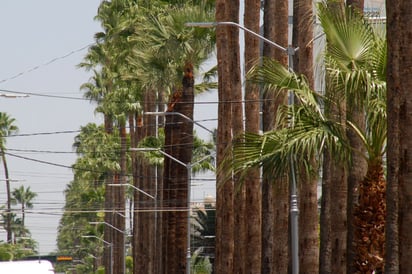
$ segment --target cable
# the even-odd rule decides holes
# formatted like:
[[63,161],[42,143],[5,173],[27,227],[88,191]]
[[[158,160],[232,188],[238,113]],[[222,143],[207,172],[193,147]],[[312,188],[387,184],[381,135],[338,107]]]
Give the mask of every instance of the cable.
[[[84,50],[95,44],[96,43],[90,43],[88,44],[75,50],[71,51],[68,53],[59,57],[54,58],[50,60],[45,63],[35,66],[29,69],[16,74],[10,77],[0,80],[0,84],[17,78],[46,66],[47,66],[55,62],[66,58],[74,54]],[[16,93],[21,93],[19,92],[13,92],[9,91],[7,92]],[[29,94],[32,95],[36,95],[34,94]],[[5,91],[7,90],[3,90],[1,91]]]

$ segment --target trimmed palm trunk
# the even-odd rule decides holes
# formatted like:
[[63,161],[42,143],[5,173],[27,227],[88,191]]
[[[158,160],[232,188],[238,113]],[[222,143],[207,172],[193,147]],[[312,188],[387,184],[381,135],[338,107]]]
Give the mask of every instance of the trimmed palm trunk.
[[[105,191],[105,215],[104,220],[106,223],[113,224],[114,222],[114,215],[113,211],[114,207],[114,194],[113,187],[106,186]],[[113,266],[113,257],[111,251],[109,247],[104,249],[104,253],[103,260],[106,273],[110,273],[110,270]],[[113,134],[113,121],[111,116],[107,114],[104,114],[104,126],[106,134]],[[113,229],[106,225],[104,227],[104,240],[109,243],[113,243],[114,239],[113,235],[114,235]],[[114,183],[114,176],[113,172],[108,172],[106,180],[107,184]]]
[[[234,188],[232,179],[225,179],[222,172],[218,171],[216,179],[216,187],[217,191],[216,204],[216,250],[215,273],[219,274],[230,273],[234,273],[234,213],[233,202]],[[231,88],[231,84],[229,80],[231,76],[230,65],[231,58],[229,44],[229,33],[228,28],[223,26],[216,29],[217,60],[218,64],[218,117],[217,140],[217,167],[222,162],[226,148],[231,144],[232,138],[232,134],[231,130],[232,126],[230,96]],[[230,21],[227,14],[232,1],[216,0],[216,21]]]
[[[134,273],[160,273],[155,270],[157,266],[156,262],[161,258],[156,256],[158,248],[156,244],[160,235],[156,229],[157,215],[156,201],[141,192],[134,191],[134,208],[138,211],[133,215],[135,216],[134,225],[134,230],[135,246],[133,250],[134,256]],[[145,161],[141,159],[134,159],[134,182],[135,186],[156,197],[156,180],[157,180],[155,171],[156,167],[151,166]],[[155,123],[156,116],[146,116],[143,118],[139,116],[136,119],[137,128],[134,137],[136,145],[140,139],[150,136],[155,136],[156,132]],[[144,112],[155,111],[155,93],[148,89],[144,94]]]
[[[298,181],[299,197],[299,251],[300,273],[314,273],[318,272],[319,256],[318,217],[317,188],[318,182],[317,178],[305,173],[303,167],[299,173]],[[294,70],[299,73],[305,75],[311,88],[313,88],[314,83],[313,64],[313,5],[311,1],[299,0],[294,2],[293,11],[294,16],[293,23],[293,42],[294,46],[299,48],[294,57]],[[313,164],[315,164],[315,159],[312,160]]]
[[1,147],[1,155],[4,169],[6,184],[7,203],[6,214],[6,225],[7,239],[7,243],[11,243],[12,241],[12,234],[11,219],[12,221],[11,214],[11,199],[10,182],[8,168],[6,159],[4,149],[5,148]]
[[[245,248],[246,253],[245,260],[246,264],[245,273],[257,273],[261,268],[261,255],[262,248],[261,225],[261,200],[262,202],[259,168],[254,168],[249,171],[245,181],[246,201],[245,221],[246,221],[246,237],[247,248]],[[251,132],[258,133],[260,129],[260,115],[259,86],[247,82],[245,89],[245,132]],[[245,0],[245,6],[244,23],[246,28],[250,29],[256,33],[260,33],[260,0]],[[260,39],[249,34],[245,34],[245,68],[245,72],[249,71],[259,58],[260,54]]]
[[396,0],[387,5],[388,25],[388,70],[388,124],[389,128],[388,133],[388,188],[387,199],[388,203],[387,234],[387,261],[385,270],[389,273],[408,273],[412,268],[412,261],[410,257],[412,249],[412,237],[411,233],[412,221],[411,207],[412,195],[411,153],[412,143],[411,133],[412,127],[411,110],[412,98],[410,91],[412,79],[409,67],[412,61],[412,46],[411,42],[412,32],[410,25],[412,21],[412,6],[409,1],[402,1]]
[[[287,272],[289,260],[288,249],[288,231],[289,209],[289,190],[286,183],[287,179],[279,179],[274,182],[265,176],[265,166],[263,170],[264,177],[262,187],[262,273],[274,274]],[[264,2],[264,36],[282,46],[286,47],[288,43],[288,1],[282,0],[268,0]],[[276,95],[269,92],[262,95],[264,100],[262,107],[263,115],[262,119],[263,131],[273,130],[275,127],[276,114],[279,106],[287,104],[287,92]],[[263,47],[263,56],[275,59],[285,66],[289,65],[286,53],[264,42]]]

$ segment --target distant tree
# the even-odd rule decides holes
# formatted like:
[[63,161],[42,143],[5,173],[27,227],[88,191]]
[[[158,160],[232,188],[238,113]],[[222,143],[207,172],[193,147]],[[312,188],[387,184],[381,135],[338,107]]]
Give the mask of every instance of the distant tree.
[[25,224],[25,210],[26,208],[30,209],[34,207],[33,206],[32,200],[37,196],[37,193],[32,192],[29,187],[25,188],[24,186],[20,186],[19,188],[15,188],[12,193],[12,198],[11,202],[13,205],[20,204],[21,206],[21,211],[22,217],[21,219],[22,223],[23,228]]
[[11,201],[10,182],[9,173],[6,158],[6,146],[5,148],[6,141],[6,137],[18,131],[18,127],[14,124],[16,119],[10,117],[7,113],[0,112],[0,150],[1,156],[3,163],[5,178],[6,182],[7,204],[5,220],[6,221],[7,241],[9,244],[12,240],[11,221]]

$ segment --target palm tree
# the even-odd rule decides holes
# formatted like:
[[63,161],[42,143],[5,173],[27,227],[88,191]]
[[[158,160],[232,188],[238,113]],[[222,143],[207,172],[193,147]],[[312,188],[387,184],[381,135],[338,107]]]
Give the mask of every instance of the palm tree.
[[[131,40],[136,43],[136,49],[133,53],[136,58],[130,58],[129,63],[138,74],[144,88],[152,88],[153,79],[159,79],[157,88],[164,88],[175,91],[169,100],[168,111],[181,113],[190,119],[193,119],[194,82],[193,77],[195,70],[202,61],[206,59],[213,48],[213,40],[210,35],[205,37],[200,35],[206,32],[184,27],[184,23],[190,21],[211,21],[211,11],[205,10],[203,5],[195,6],[183,5],[172,9],[167,13],[149,15],[144,23],[139,22],[139,27]],[[164,251],[166,255],[162,257],[166,260],[163,264],[168,266],[167,271],[176,272],[183,272],[186,267],[186,242],[187,226],[184,216],[185,212],[162,212],[163,223],[164,235],[169,235],[163,241]],[[178,116],[171,115],[166,117],[165,136],[165,152],[175,158],[185,163],[191,163],[193,142],[193,123]],[[164,207],[170,207],[187,208],[187,172],[186,168],[169,157],[165,157],[163,188]],[[152,71],[146,72],[149,68],[153,68]],[[158,70],[159,65],[163,71]],[[140,78],[141,73],[146,74]]]
[[[345,10],[345,16],[332,19],[327,21],[327,6],[323,6],[320,14],[321,22],[328,25],[324,27],[328,42],[328,53],[325,60],[327,69],[332,72],[335,91],[343,90],[347,92],[359,91],[357,84],[361,83],[368,92],[361,97],[365,101],[364,109],[367,114],[367,127],[364,133],[350,120],[347,125],[363,140],[363,144],[368,153],[363,155],[368,160],[368,174],[373,174],[379,177],[365,177],[361,185],[374,188],[379,190],[375,198],[381,201],[373,204],[373,212],[378,212],[375,219],[369,221],[381,228],[382,211],[384,207],[381,194],[382,176],[381,178],[382,158],[386,136],[384,100],[384,83],[385,49],[383,41],[361,17],[349,10]],[[289,154],[297,154],[297,161],[303,164],[309,171],[314,168],[311,162],[312,157],[318,157],[319,153],[325,148],[340,161],[350,159],[344,156],[350,152],[345,134],[346,126],[338,123],[331,117],[324,116],[319,104],[336,104],[335,97],[323,97],[310,91],[305,79],[288,72],[277,63],[264,62],[263,68],[254,70],[252,78],[268,88],[276,87],[280,89],[285,88],[294,90],[297,97],[302,104],[288,109],[290,114],[283,117],[293,117],[295,124],[292,128],[266,133],[262,136],[246,133],[246,142],[234,146],[234,159],[230,157],[228,161],[233,161],[234,171],[243,175],[244,169],[249,166],[259,165],[272,167],[273,173],[279,176],[289,166],[286,160]],[[369,233],[370,239],[376,239],[368,248],[376,251],[369,253],[377,259],[382,258],[382,229]],[[347,64],[344,53],[357,53],[350,59],[357,64],[356,71],[347,69],[339,64]],[[343,27],[342,22],[351,22],[343,28],[342,34],[354,33],[344,40],[334,36],[340,33],[338,27]],[[359,201],[361,209],[372,205],[362,198]],[[373,261],[370,257],[365,259],[364,254],[358,250],[357,254],[362,262],[366,260]],[[355,82],[341,81],[347,79],[360,79],[354,76],[363,76],[362,81]],[[353,43],[356,35],[360,35],[362,43]],[[366,51],[361,51],[350,48],[348,44],[357,46]],[[346,51],[339,47],[345,47],[345,43],[333,43],[337,41],[347,41]],[[375,265],[370,265],[370,269],[380,269]],[[353,20],[344,20],[346,15]],[[355,74],[350,77],[344,73]],[[364,224],[357,224],[358,229]],[[362,246],[357,241],[357,246]]]
[[[248,216],[245,220],[246,239],[247,247],[245,244],[245,271],[253,269],[261,269],[262,243],[261,227],[262,219],[261,213],[262,201],[259,169],[251,170],[245,184],[245,202],[240,204],[245,206],[244,216]],[[258,133],[260,129],[260,117],[259,86],[249,82],[245,88],[245,131],[252,132]],[[260,11],[261,0],[247,0],[245,3],[244,21],[245,27],[259,34],[260,24]],[[260,54],[260,39],[249,34],[245,34],[245,68],[246,72],[259,60]]]
[[30,209],[33,208],[32,200],[37,196],[37,194],[31,191],[29,187],[25,188],[24,186],[20,186],[19,188],[15,188],[12,193],[13,198],[12,199],[12,204],[15,205],[18,203],[21,204],[22,224],[23,228],[24,227],[25,221],[25,210],[26,208]]
[[[218,98],[219,102],[218,109],[217,150],[217,166],[223,159],[224,152],[232,140],[233,136],[236,136],[243,131],[243,115],[240,108],[241,96],[241,83],[239,57],[239,32],[237,28],[224,27],[220,27],[216,29],[217,44],[218,76]],[[242,206],[238,203],[244,201],[238,197],[243,193],[234,191],[234,178],[231,177],[223,178],[222,173],[218,172],[216,176],[217,191],[216,210],[216,238],[218,239],[216,247],[216,258],[215,271],[218,273],[234,273],[240,268],[241,270],[244,262],[242,245],[244,241],[236,242],[239,247],[235,248],[235,238],[244,239],[243,234],[242,227],[239,227],[239,231],[235,231],[235,222],[243,224],[242,216],[235,217],[234,206]],[[238,22],[239,18],[239,1],[228,1],[216,0],[216,21],[223,21]]]
[[[407,68],[411,58],[410,29],[404,27],[411,23],[411,16],[412,6],[408,3],[400,1],[394,1],[387,4],[387,21],[392,23],[386,24],[388,40],[388,63],[387,70],[388,98],[387,102],[388,112],[388,136],[387,159],[388,182],[386,199],[387,203],[386,234],[386,256],[385,273],[407,273],[412,266],[412,263],[407,254],[411,252],[412,240],[410,233],[407,232],[410,228],[412,224],[411,214],[408,213],[412,194],[411,187],[411,177],[409,174],[410,167],[409,154],[411,145],[409,139],[411,128],[409,116],[410,116],[410,97],[409,88],[411,84],[410,72]],[[401,11],[403,16],[399,16]]]
[[10,117],[7,113],[0,112],[0,151],[3,163],[6,185],[7,201],[7,205],[6,214],[7,212],[6,220],[7,242],[11,242],[12,238],[11,223],[11,202],[10,181],[8,168],[6,158],[6,137],[18,131],[18,127],[14,124],[16,119]]
[[[289,261],[288,250],[288,237],[289,203],[289,193],[286,176],[274,182],[272,178],[268,178],[268,176],[263,176],[262,187],[262,239],[262,273],[286,273],[288,268]],[[264,2],[264,36],[270,40],[286,48],[288,44],[288,1],[269,0]],[[287,103],[287,92],[283,92],[276,95],[270,91],[262,94],[263,101],[262,106],[262,121],[263,131],[275,130],[278,108]],[[266,43],[263,44],[263,56],[277,60],[286,67],[288,64],[288,57],[286,52],[281,51]],[[261,172],[266,173],[265,168]]]
[[[351,166],[356,165],[359,170],[360,164],[356,164],[357,159],[362,162],[366,160],[368,173],[371,169],[375,177],[380,173],[377,169],[382,166],[382,153],[387,132],[380,128],[383,124],[381,120],[386,115],[385,111],[374,117],[368,116],[361,119],[364,115],[358,116],[355,110],[371,115],[368,111],[376,103],[377,93],[380,101],[384,98],[381,90],[385,88],[385,76],[383,75],[386,58],[385,54],[386,50],[383,38],[371,29],[357,13],[349,8],[340,12],[329,13],[327,5],[322,5],[320,9],[322,25],[326,25],[325,32],[328,39],[327,60],[329,66],[330,78],[334,83],[332,88],[340,94],[345,94],[346,102],[354,108],[347,107],[347,118],[355,127],[348,127],[348,138],[353,149]],[[355,258],[359,259],[360,247],[363,246],[360,237],[365,239],[366,235],[360,236],[359,231],[360,227],[359,220],[359,209],[367,206],[361,190],[368,184],[365,180],[370,174],[359,176],[366,171],[358,170],[360,174],[356,175],[355,168],[350,168],[349,177],[349,186],[354,177],[360,177],[359,186],[356,190],[356,196],[361,195],[355,200],[347,204],[348,210],[353,207],[353,203],[357,204],[354,209],[354,218],[348,215],[348,222],[354,222],[348,229],[348,240],[353,239],[354,246],[359,250],[347,251],[355,253]],[[378,206],[379,203],[371,206],[376,212],[384,213],[384,204]],[[352,260],[348,254],[348,270],[361,263]],[[345,35],[349,43],[341,44],[336,42]],[[378,186],[381,179],[374,177],[372,189]],[[340,25],[329,24],[337,21],[342,21],[348,23]],[[351,226],[353,226],[354,236],[350,236]],[[367,53],[363,50],[371,48],[375,49]],[[371,92],[369,85],[373,81],[374,85]],[[382,250],[378,252],[378,257],[382,257]],[[365,143],[363,133],[369,140]],[[382,110],[381,106],[375,111]],[[369,257],[368,262],[374,261]],[[338,80],[344,78],[352,80]],[[350,196],[354,194],[352,190]],[[372,80],[369,75],[373,76]],[[348,248],[352,247],[351,243]],[[373,222],[379,227],[377,223]]]

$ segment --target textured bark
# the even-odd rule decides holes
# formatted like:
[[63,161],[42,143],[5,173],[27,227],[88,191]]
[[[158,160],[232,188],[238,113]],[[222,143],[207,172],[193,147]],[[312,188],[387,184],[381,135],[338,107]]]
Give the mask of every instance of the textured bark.
[[[357,240],[354,233],[355,226],[354,225],[354,210],[358,204],[359,190],[359,185],[366,175],[367,167],[367,163],[364,155],[366,154],[365,147],[357,134],[348,128],[347,134],[350,145],[353,149],[352,152],[352,161],[348,171],[348,191],[347,214],[348,225],[347,240],[347,271],[350,273],[355,273],[355,249],[354,244]],[[356,106],[348,106],[348,120],[357,125],[361,130],[365,128],[365,118],[363,112]]]
[[[387,116],[388,133],[387,140],[387,191],[386,195],[387,213],[385,231],[386,235],[385,256],[385,273],[392,274],[400,273],[399,262],[399,228],[398,224],[399,198],[399,187],[401,159],[401,141],[400,136],[401,124],[400,115],[401,111],[400,107],[404,97],[402,82],[405,80],[401,78],[400,69],[403,61],[400,42],[404,39],[402,29],[405,23],[402,21],[408,19],[401,17],[401,1],[397,0],[387,6],[387,20],[391,22],[387,27],[387,41],[388,45],[387,54]],[[407,42],[403,41],[402,45]]]
[[[190,120],[184,118],[180,116],[176,117],[179,124],[178,129],[180,134],[178,144],[178,150],[179,160],[188,165],[192,163],[193,145],[193,127],[194,93],[193,65],[188,63],[185,67],[184,75],[182,83],[182,98],[175,106],[174,111],[182,114],[189,118]],[[176,246],[174,247],[174,251],[177,255],[178,264],[176,273],[185,273],[187,265],[187,233],[189,228],[187,225],[188,212],[184,209],[190,210],[190,203],[188,203],[188,184],[190,184],[188,171],[192,171],[188,167],[180,164],[176,169],[177,195],[176,207],[183,210],[176,212]]]
[[[399,269],[398,273],[408,273],[412,268],[412,261],[410,257],[412,250],[412,236],[410,232],[412,225],[412,202],[412,176],[411,172],[412,146],[411,130],[412,126],[412,116],[411,111],[412,97],[410,94],[410,89],[412,82],[411,72],[412,54],[412,32],[410,25],[412,22],[412,6],[410,1],[394,1],[387,5],[388,20],[393,20],[394,25],[388,24],[388,31],[395,32],[388,34],[388,52],[389,56],[388,63],[388,124],[395,132],[388,132],[388,140],[392,141],[387,144],[394,145],[392,152],[392,147],[388,147],[388,160],[394,161],[388,163],[388,167],[391,192],[392,197],[388,197],[388,210],[390,205],[391,212],[388,219],[389,223],[387,227],[395,234],[391,239],[396,240],[396,235],[398,238],[399,247],[394,243],[389,243],[388,252],[392,253],[388,256],[394,257],[395,261],[387,264],[395,269],[393,265],[396,261],[395,251],[399,251]],[[398,198],[398,210],[397,214],[398,232],[397,236],[396,234],[396,225],[392,222],[396,220],[396,212],[392,212],[396,209],[396,198]],[[394,99],[397,95],[400,99]],[[389,114],[393,109],[394,113]],[[392,123],[398,123],[393,126]]]
[[332,177],[332,162],[330,153],[327,150],[323,155],[322,187],[321,205],[320,218],[320,246],[319,253],[320,251],[319,262],[319,274],[327,274],[332,273],[332,263],[331,256],[332,252],[331,229],[331,193],[332,183],[331,185]]
[[[158,249],[157,243],[160,236],[156,228],[155,223],[157,220],[157,214],[155,205],[156,201],[140,192],[134,190],[134,208],[136,209],[134,223],[134,232],[135,246],[133,250],[134,266],[134,273],[160,273],[155,270],[160,257],[156,253]],[[134,159],[133,162],[134,185],[139,188],[157,198],[156,189],[156,167],[151,166],[141,159]],[[155,121],[156,117],[152,116],[139,117],[136,117],[136,133],[132,133],[132,126],[130,131],[131,135],[131,143],[132,147],[137,145],[138,141],[146,137],[156,135]],[[155,93],[149,90],[144,93],[144,112],[155,111]]]
[[[163,244],[165,248],[163,252],[164,264],[164,273],[178,273],[177,270],[179,260],[178,255],[175,251],[176,243],[176,228],[177,214],[176,210],[178,205],[177,202],[177,195],[179,180],[177,171],[180,165],[171,158],[165,156],[164,159],[164,206],[166,211],[163,215]],[[180,138],[178,120],[177,115],[169,115],[166,117],[165,130],[165,145],[164,149],[167,154],[179,160],[179,136]],[[180,89],[174,92],[173,98],[180,100],[182,92]],[[174,111],[173,108],[168,107],[170,111]]]
[[[283,180],[279,179],[275,182],[266,176],[263,176],[262,189],[262,269],[261,273],[273,274],[280,273],[287,273],[288,265],[288,235],[289,203],[289,191],[286,183],[287,179]],[[264,36],[282,46],[286,47],[288,43],[288,1],[284,0],[266,0],[264,3]],[[262,109],[263,113],[262,117],[263,131],[271,130],[275,128],[276,115],[278,107],[287,103],[287,93],[284,92],[277,96],[273,93],[268,92],[262,94],[263,100]],[[288,54],[264,42],[263,47],[263,56],[275,59],[287,67],[288,62],[287,55]],[[263,174],[265,175],[265,168],[263,168]]]
[[[228,27],[229,43],[229,66],[230,74],[228,79],[230,86],[229,102],[230,102],[232,125],[231,123],[232,140],[236,139],[244,130],[244,121],[242,97],[242,80],[240,68],[239,28],[235,27]],[[247,252],[246,249],[248,244],[247,239],[246,212],[247,205],[246,202],[246,191],[245,184],[241,184],[236,176],[233,177],[235,190],[234,195],[234,218],[235,218],[233,231],[234,235],[234,273],[246,273]],[[239,23],[239,8],[240,2],[237,0],[230,2],[227,17],[228,15],[228,21]]]
[[[234,219],[233,196],[234,191],[232,179],[224,179],[223,173],[218,171],[216,179],[216,187],[217,191],[216,204],[216,250],[215,273],[219,274],[234,273],[233,262],[234,264]],[[217,141],[217,166],[222,162],[226,148],[231,142],[232,134],[231,130],[232,126],[230,98],[230,68],[229,64],[231,59],[229,50],[229,32],[227,27],[221,26],[216,29],[217,60],[218,64],[218,118]],[[228,10],[232,1],[216,0],[216,21],[228,21]]]
[[[318,271],[319,257],[318,218],[317,197],[317,178],[309,177],[309,175],[305,175],[304,169],[300,168],[300,173],[298,186],[299,192],[299,259],[300,273],[315,273]],[[313,7],[311,1],[300,0],[294,2],[293,14],[294,14],[293,38],[292,39],[294,47],[299,49],[294,56],[293,65],[296,72],[305,75],[310,86],[313,87],[314,80],[313,67]]]
[[[249,171],[244,182],[246,194],[246,209],[245,213],[246,237],[247,248],[245,248],[245,273],[260,273],[261,269],[261,254],[262,248],[261,225],[261,196],[260,175],[259,168],[254,168]],[[260,129],[260,120],[259,87],[246,81],[245,94],[245,132],[251,132],[258,133]],[[256,33],[260,33],[260,0],[245,0],[245,6],[244,23],[246,28],[250,29]],[[256,37],[246,33],[245,36],[245,59],[245,72],[249,71],[256,63],[260,55],[260,40]]]
[[354,231],[356,241],[355,248],[356,252],[355,259],[355,265],[356,273],[371,273],[375,271],[378,273],[383,273],[384,259],[385,228],[386,206],[385,200],[386,188],[386,182],[384,178],[384,173],[382,161],[380,160],[369,164],[367,173],[365,178],[360,185],[359,192],[359,205],[355,208],[354,215],[355,230]]
[[[114,222],[114,215],[113,211],[114,205],[114,194],[113,187],[105,187],[105,215],[104,220],[106,223],[113,224]],[[103,258],[104,267],[106,272],[109,273],[113,265],[112,259],[113,259],[111,252],[112,247],[105,246]],[[104,227],[104,240],[109,243],[113,243],[114,239],[113,235],[114,235],[113,229],[106,225]],[[112,134],[112,130],[113,124],[111,117],[105,114],[104,119],[104,126],[106,134]],[[114,183],[114,177],[113,173],[109,172],[106,179],[107,184]]]

